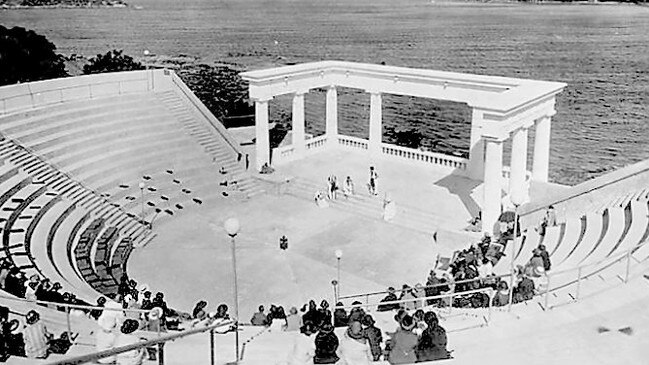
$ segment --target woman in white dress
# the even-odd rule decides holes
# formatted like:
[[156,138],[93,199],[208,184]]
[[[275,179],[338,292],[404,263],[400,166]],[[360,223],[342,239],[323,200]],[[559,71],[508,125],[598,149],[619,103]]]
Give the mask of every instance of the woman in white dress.
[[352,179],[350,176],[347,176],[343,186],[343,193],[346,198],[350,197],[349,196],[354,194],[354,187]]
[[396,206],[395,202],[391,199],[390,195],[386,193],[385,195],[383,207],[383,218],[384,220],[389,222],[390,221],[395,217],[396,213]]

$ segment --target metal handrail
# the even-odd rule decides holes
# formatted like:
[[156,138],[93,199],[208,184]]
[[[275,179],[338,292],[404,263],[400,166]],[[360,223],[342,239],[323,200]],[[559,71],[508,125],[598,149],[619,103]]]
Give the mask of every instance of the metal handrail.
[[397,304],[401,304],[411,302],[425,301],[429,300],[440,299],[451,297],[456,297],[473,294],[481,292],[488,292],[491,300],[492,295],[495,290],[489,286],[485,288],[477,289],[467,291],[455,292],[444,294],[432,296],[420,297],[409,299],[405,299],[390,301],[370,303],[351,305],[345,305],[341,306],[335,305],[333,309],[350,309],[356,307],[366,307],[386,305]]
[[33,300],[22,298],[0,295],[0,299],[40,305],[51,306],[63,307],[67,309],[78,309],[99,310],[118,311],[128,313],[143,313],[147,314],[151,313],[151,310],[135,309],[129,308],[125,309],[104,307],[88,305],[84,305],[64,303],[47,301],[39,300]]
[[[51,362],[47,363],[47,365],[71,365],[92,362],[96,360],[130,351],[158,345],[159,357],[162,352],[162,346],[164,343],[203,332],[210,331],[210,335],[212,336],[214,330],[222,327],[234,325],[236,321],[229,321],[227,322],[213,324],[203,327],[191,329],[173,334],[165,335],[138,343],[122,346],[107,350],[77,356]],[[163,359],[158,360],[163,364]]]
[[[573,271],[580,271],[587,267],[598,266],[606,262],[609,264],[597,271],[600,271],[613,265],[640,248],[649,243],[649,240],[646,241],[641,243],[636,246],[619,253],[611,257],[607,257],[601,260],[594,262],[585,264],[555,272],[551,271],[546,274],[549,277],[567,273]],[[485,278],[476,278],[472,279],[468,279],[459,281],[450,281],[446,283],[427,286],[422,287],[425,288],[432,288],[459,284],[485,280]],[[375,292],[356,294],[339,297],[339,300],[366,297],[389,293],[386,291],[381,291],[379,292]],[[505,278],[511,276],[511,273],[487,277],[487,279]],[[559,289],[573,284],[568,284],[549,290]],[[588,277],[593,275],[596,273],[589,273],[583,277]],[[400,292],[405,289],[399,289],[394,292]],[[406,290],[412,290],[412,288]]]

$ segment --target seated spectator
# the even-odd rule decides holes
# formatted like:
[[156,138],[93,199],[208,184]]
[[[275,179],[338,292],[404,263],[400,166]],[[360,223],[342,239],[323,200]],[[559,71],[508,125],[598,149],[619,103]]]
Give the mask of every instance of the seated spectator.
[[286,319],[286,331],[298,331],[303,325],[301,316],[298,313],[298,311],[296,307],[291,307],[289,311],[289,314]]
[[254,326],[267,326],[269,325],[269,321],[267,315],[263,313],[265,309],[263,305],[258,306],[258,312],[254,313],[253,317],[251,319],[251,324]]
[[23,332],[25,347],[25,354],[27,358],[36,358],[43,359],[48,357],[49,353],[48,341],[52,338],[52,334],[48,332],[46,327],[40,319],[40,315],[36,311],[32,310],[26,314],[26,325]]
[[214,317],[215,319],[228,320],[230,319],[230,317],[228,313],[228,306],[225,304],[221,304],[217,307],[217,311]]
[[10,268],[9,272],[5,280],[5,291],[18,297],[24,298],[25,292],[25,284],[26,280],[23,273],[15,266]]
[[354,306],[351,310],[349,315],[348,322],[349,323],[356,321],[360,322],[365,315],[365,311],[364,310],[361,306],[362,303],[358,301],[355,301],[351,304]]
[[315,353],[316,348],[313,334],[317,331],[316,330],[312,323],[306,323],[300,328],[300,332],[302,335],[295,337],[294,343],[291,351],[288,356],[287,365],[298,365],[313,364]]
[[29,281],[25,283],[25,299],[34,301],[37,300],[36,295],[36,289],[39,285],[40,279],[38,275],[35,274],[30,277]]
[[526,272],[527,272],[533,276],[539,276],[537,275],[536,274],[537,268],[541,267],[544,268],[544,264],[543,260],[541,256],[541,251],[537,248],[533,250],[533,255],[529,262],[526,265]]
[[333,318],[335,327],[344,327],[348,325],[349,321],[348,315],[345,309],[343,307],[342,309],[343,304],[342,302],[338,302],[334,311]]
[[[115,332],[116,324],[114,317],[102,317],[102,320],[98,322],[101,329],[95,332],[95,351],[101,351],[108,350],[114,348],[117,335]],[[111,364],[115,362],[117,356],[110,356],[97,360],[98,363],[103,364]]]
[[413,329],[413,334],[414,332],[417,336],[421,336],[421,335],[426,328],[427,326],[425,322],[424,321],[424,312],[421,308],[415,311],[416,312],[412,315],[414,322],[415,320],[415,326]]
[[277,332],[284,331],[287,326],[287,318],[283,306],[277,306],[271,316],[272,318],[270,325],[270,332]]
[[22,327],[18,319],[12,319],[11,321],[5,322],[2,326],[2,336],[5,344],[8,351],[8,355],[12,356],[25,357],[25,346],[24,337],[20,330]]
[[351,365],[369,365],[373,360],[373,356],[367,339],[364,335],[361,323],[356,321],[351,322],[341,341],[339,350],[341,361],[341,363]]
[[[397,301],[398,299],[395,293],[395,289],[393,287],[389,287],[387,290],[388,294],[380,301],[383,303]],[[386,304],[380,304],[377,309],[377,311],[388,311],[401,308],[400,304],[396,303],[390,303]]]
[[364,336],[368,341],[372,355],[373,361],[379,361],[382,354],[381,344],[383,340],[381,330],[375,326],[375,322],[373,318],[370,314],[366,314],[363,318],[361,322],[362,326],[363,326]]
[[[424,298],[426,295],[425,289],[421,283],[417,283],[412,291],[413,294],[415,298]],[[419,301],[415,301],[415,309],[421,308],[423,305],[423,300]]]
[[406,284],[405,283],[402,287],[401,295],[399,299],[400,300],[407,300],[407,302],[404,302],[400,304],[401,307],[409,311],[414,310],[416,306],[414,299],[416,299],[412,292],[412,289]]
[[527,276],[522,272],[518,272],[518,283],[514,290],[514,303],[526,301],[532,299],[534,295],[534,282]]
[[0,362],[5,362],[10,356],[9,349],[9,345],[7,339],[11,332],[10,323],[8,320],[9,308],[2,306],[0,306]]
[[[206,301],[202,300],[195,305],[195,306],[192,312],[192,318],[195,319],[202,317],[204,318],[207,313],[205,311],[205,307],[206,309],[208,303]],[[264,320],[266,318],[265,314],[264,316]],[[263,306],[259,308],[263,308]]]
[[482,279],[486,279],[494,275],[493,270],[493,265],[491,261],[485,258],[484,258],[481,265],[478,268],[478,277]]
[[500,281],[498,285],[498,291],[496,292],[492,301],[492,305],[495,306],[503,306],[509,304],[509,292],[507,283],[504,281]]
[[387,359],[390,364],[410,364],[416,362],[417,359],[415,350],[418,342],[418,336],[414,333],[412,331],[415,326],[415,322],[411,316],[405,314],[400,322],[400,327],[392,335],[388,343],[388,348]]
[[329,305],[327,301],[326,300],[322,300],[320,304],[320,308],[318,309],[320,313],[322,321],[322,323],[327,323],[331,324],[332,322],[332,314],[330,310],[329,309]]
[[329,324],[324,324],[318,333],[315,338],[315,354],[313,358],[313,364],[331,364],[336,363],[339,359],[337,352],[339,344],[338,338],[334,332],[334,327]]
[[312,323],[315,327],[319,329],[321,325],[322,321],[321,311],[320,313],[317,309],[317,308],[316,304],[314,300],[310,300],[309,303],[308,311],[302,316],[303,323]]
[[423,362],[450,358],[449,353],[446,348],[447,344],[447,337],[445,329],[439,325],[438,318],[434,312],[430,311],[425,314],[424,317],[427,327],[423,332],[417,344],[416,352],[417,362]]
[[543,264],[544,269],[547,273],[551,268],[551,262],[550,258],[545,246],[545,245],[540,244],[538,247]]
[[[115,347],[120,347],[139,343],[142,340],[133,334],[138,328],[138,322],[127,318],[123,323],[121,327],[120,332],[117,336],[115,342]],[[143,361],[146,350],[143,348],[137,349],[121,353],[116,355],[116,365],[141,365]]]
[[152,293],[148,290],[143,293],[142,300],[140,307],[140,308],[145,310],[149,310],[153,308],[153,304],[151,298]]
[[[101,309],[92,309],[89,314],[89,316],[93,319],[98,320],[99,318],[103,312]],[[97,300],[96,306],[99,307],[104,307],[106,303],[106,298],[104,297],[99,297]]]

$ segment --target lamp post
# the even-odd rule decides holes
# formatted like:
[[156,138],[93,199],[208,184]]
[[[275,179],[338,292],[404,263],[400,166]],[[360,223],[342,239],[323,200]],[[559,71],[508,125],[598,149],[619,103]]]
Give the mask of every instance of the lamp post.
[[510,279],[509,296],[508,311],[510,311],[513,303],[513,295],[514,287],[513,289],[514,279],[514,263],[515,249],[517,240],[518,232],[518,210],[519,206],[523,203],[523,197],[519,194],[515,193],[510,195],[510,200],[514,206],[514,220],[513,237],[511,245],[510,272]]
[[141,218],[143,224],[144,222],[144,190],[146,186],[144,182],[140,182],[139,185],[138,185],[141,191]]
[[340,267],[341,259],[343,254],[342,250],[338,249],[336,249],[335,252],[334,251],[337,261],[337,281],[336,279],[337,285],[337,299],[340,295]]
[[150,55],[150,51],[147,49],[146,48],[143,52],[143,53],[145,57],[145,69],[148,70],[148,56]]
[[238,310],[238,285],[237,280],[236,257],[236,253],[235,238],[240,229],[240,224],[237,218],[229,218],[224,223],[224,229],[230,237],[231,241],[232,266],[233,272],[233,294],[235,329],[235,346],[236,356],[235,363],[239,363],[239,345],[238,322],[239,313]]

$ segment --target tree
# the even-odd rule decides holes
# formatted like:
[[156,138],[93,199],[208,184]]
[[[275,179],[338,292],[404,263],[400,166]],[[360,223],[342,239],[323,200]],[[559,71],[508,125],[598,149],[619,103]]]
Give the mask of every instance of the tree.
[[424,135],[419,129],[415,128],[408,128],[400,129],[393,126],[385,126],[385,134],[387,138],[397,145],[409,148],[418,149],[421,145],[422,140],[424,139]]
[[226,66],[213,66],[202,64],[189,67],[184,67],[177,72],[179,76],[213,114],[227,127],[249,124],[251,120],[250,118],[230,119],[227,117],[240,116],[246,116],[253,113],[253,108],[249,105],[248,98],[248,85],[240,76],[238,71]]
[[89,60],[88,64],[84,65],[83,70],[84,74],[90,74],[125,71],[140,70],[144,69],[144,66],[140,63],[136,61],[130,56],[124,55],[122,50],[113,50],[106,53],[105,55],[99,54],[95,57]]
[[48,79],[68,76],[65,67],[63,57],[55,53],[56,47],[44,36],[40,35],[33,31],[20,27],[16,27],[9,29],[0,25],[0,85],[4,85]]

